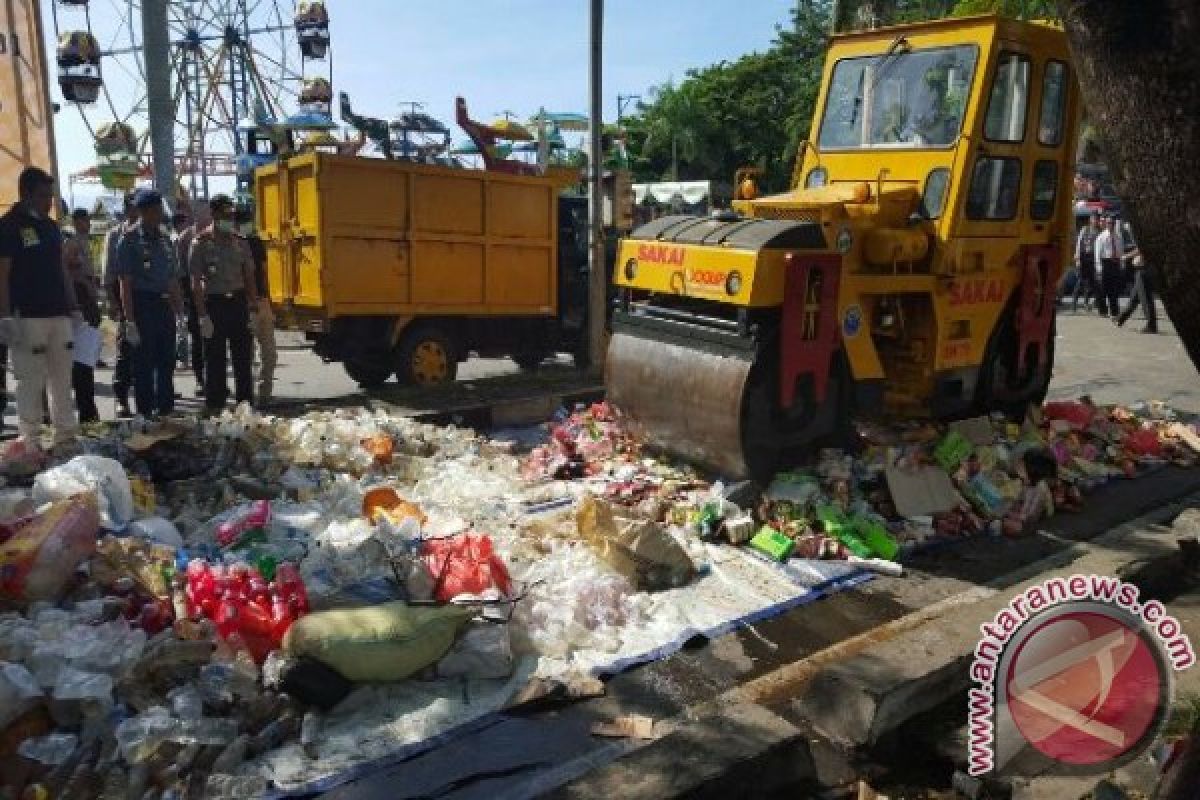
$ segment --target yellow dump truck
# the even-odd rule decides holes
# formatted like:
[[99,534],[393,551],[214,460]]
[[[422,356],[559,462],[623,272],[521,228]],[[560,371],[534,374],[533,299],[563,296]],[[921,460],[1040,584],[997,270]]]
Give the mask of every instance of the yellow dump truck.
[[363,386],[376,388],[394,373],[403,384],[432,384],[454,379],[457,364],[473,352],[487,356],[509,355],[528,369],[556,350],[580,353],[584,339],[587,266],[586,203],[582,199],[560,196],[561,183],[553,179],[306,151],[257,169],[254,182],[256,225],[265,244],[271,297],[280,328],[304,331],[319,356],[343,364],[348,374]]

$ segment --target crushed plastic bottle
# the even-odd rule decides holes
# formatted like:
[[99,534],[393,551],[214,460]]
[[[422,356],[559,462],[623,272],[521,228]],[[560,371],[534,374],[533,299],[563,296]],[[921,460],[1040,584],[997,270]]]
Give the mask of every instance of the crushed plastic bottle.
[[21,664],[0,662],[0,730],[6,728],[9,723],[35,706],[42,697],[42,691],[32,673]]
[[123,720],[116,727],[114,732],[121,754],[128,763],[135,765],[145,761],[152,756],[177,728],[178,724],[166,708],[157,706],[148,709],[140,715]]
[[212,765],[212,773],[217,774],[232,774],[245,760],[249,747],[251,738],[249,734],[243,734],[239,735],[228,744],[220,753]]
[[168,692],[167,697],[172,713],[177,717],[184,720],[193,720],[201,718],[204,713],[204,701],[200,690],[191,685],[187,685],[174,688]]
[[66,763],[79,746],[79,737],[71,733],[55,733],[24,740],[18,747],[17,752],[22,757],[41,764],[51,766],[56,766]]

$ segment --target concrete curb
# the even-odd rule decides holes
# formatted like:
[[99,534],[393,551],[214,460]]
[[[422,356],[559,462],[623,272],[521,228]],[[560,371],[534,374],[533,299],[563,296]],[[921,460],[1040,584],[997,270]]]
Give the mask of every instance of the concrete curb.
[[[968,687],[968,663],[979,638],[979,624],[988,620],[1027,584],[1038,583],[1055,574],[1095,573],[1122,576],[1145,560],[1176,552],[1175,538],[1149,529],[1200,503],[1200,493],[1194,493],[1119,526],[1084,544],[1064,540],[1065,550],[915,612],[768,673],[680,714],[675,732],[586,775],[549,795],[558,798],[597,798],[744,797],[769,795],[779,789],[817,788],[845,782],[847,760],[857,748],[868,747],[909,720],[944,703]],[[739,731],[729,746],[711,749],[703,743],[718,732]],[[790,784],[778,784],[772,775],[781,765]]]
[[757,705],[740,705],[691,723],[545,796],[562,800],[611,800],[615,798],[662,798],[681,797],[721,799],[770,796],[814,779],[817,772],[802,730],[781,717]]
[[1193,496],[1117,527],[1086,543],[1074,543],[1064,552],[1019,570],[1022,580],[999,579],[1006,588],[969,604],[953,607],[953,613],[941,613],[900,635],[873,642],[849,659],[832,664],[813,676],[795,701],[796,711],[832,740],[854,748],[872,745],[907,721],[968,689],[968,668],[984,622],[988,622],[1022,590],[1052,577],[1085,574],[1125,576],[1141,562],[1178,553],[1175,535],[1151,532],[1150,528],[1200,501],[1200,495]]

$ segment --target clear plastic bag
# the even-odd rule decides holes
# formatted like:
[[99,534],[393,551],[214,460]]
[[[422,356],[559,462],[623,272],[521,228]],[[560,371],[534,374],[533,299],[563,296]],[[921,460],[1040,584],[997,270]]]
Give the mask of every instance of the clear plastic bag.
[[46,470],[38,475],[34,483],[33,498],[37,505],[67,498],[83,492],[94,491],[97,497],[101,526],[111,530],[123,530],[133,518],[134,508],[130,482],[123,467],[116,460],[94,455],[84,455],[72,459],[61,466]]
[[171,521],[161,517],[149,517],[133,521],[130,525],[130,533],[153,543],[160,544],[174,548],[181,548],[185,545],[183,539],[178,529]]
[[502,679],[510,676],[514,668],[514,662],[508,624],[478,620],[469,624],[463,631],[447,653],[436,665],[436,673],[442,677],[466,677],[478,679]]

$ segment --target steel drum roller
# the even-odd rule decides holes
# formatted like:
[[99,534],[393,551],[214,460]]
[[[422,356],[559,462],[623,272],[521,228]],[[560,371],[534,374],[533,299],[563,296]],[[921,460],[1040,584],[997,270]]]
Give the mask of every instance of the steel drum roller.
[[726,477],[741,478],[748,474],[742,434],[743,405],[747,381],[753,365],[750,359],[716,354],[617,331],[609,343],[606,366],[606,382],[609,400],[629,418],[634,432],[643,437],[650,446],[711,469]]

